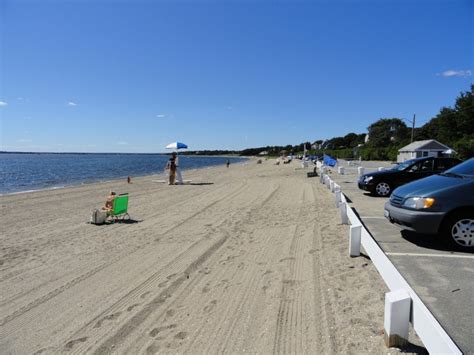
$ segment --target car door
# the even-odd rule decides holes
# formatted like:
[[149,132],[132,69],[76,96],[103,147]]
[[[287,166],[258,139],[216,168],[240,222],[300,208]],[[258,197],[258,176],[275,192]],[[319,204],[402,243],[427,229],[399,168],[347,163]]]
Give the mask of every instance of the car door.
[[418,162],[405,170],[402,180],[403,184],[423,178],[429,176],[433,174],[433,165],[434,159],[426,159]]

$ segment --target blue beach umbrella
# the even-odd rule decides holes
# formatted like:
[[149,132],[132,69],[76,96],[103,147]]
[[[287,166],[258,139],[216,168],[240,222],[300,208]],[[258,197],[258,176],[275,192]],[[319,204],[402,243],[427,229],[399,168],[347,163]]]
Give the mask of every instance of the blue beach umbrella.
[[168,144],[166,147],[166,149],[187,149],[188,147],[187,145],[181,142],[175,142]]

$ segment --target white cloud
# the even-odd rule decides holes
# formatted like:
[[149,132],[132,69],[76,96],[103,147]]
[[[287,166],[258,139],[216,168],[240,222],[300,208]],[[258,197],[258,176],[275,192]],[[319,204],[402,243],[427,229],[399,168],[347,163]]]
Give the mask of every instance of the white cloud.
[[437,74],[438,76],[449,77],[467,77],[472,75],[472,74],[471,70],[448,70]]
[[164,114],[157,114],[156,117],[160,118],[164,118],[167,116]]
[[0,101],[0,107],[5,106],[9,105],[8,104],[8,103],[4,101]]
[[120,141],[116,143],[119,145],[128,145],[129,143],[124,141]]
[[77,103],[71,101],[66,104],[69,106],[77,106]]

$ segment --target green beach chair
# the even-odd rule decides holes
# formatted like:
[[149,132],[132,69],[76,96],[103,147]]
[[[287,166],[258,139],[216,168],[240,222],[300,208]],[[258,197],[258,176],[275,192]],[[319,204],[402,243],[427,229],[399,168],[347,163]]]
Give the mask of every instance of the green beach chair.
[[113,201],[113,210],[109,213],[109,217],[111,217],[114,222],[120,220],[130,219],[130,215],[128,213],[128,193],[124,193],[117,196]]

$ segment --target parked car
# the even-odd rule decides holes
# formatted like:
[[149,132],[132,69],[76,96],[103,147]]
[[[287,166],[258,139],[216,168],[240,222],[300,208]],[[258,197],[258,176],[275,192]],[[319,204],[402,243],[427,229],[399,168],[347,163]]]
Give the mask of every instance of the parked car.
[[389,196],[394,189],[405,184],[434,174],[442,172],[460,163],[461,161],[455,158],[446,158],[425,157],[421,158],[408,160],[398,165],[391,169],[365,174],[359,180],[358,187],[363,190],[368,191],[372,194],[380,196]]
[[391,222],[404,229],[426,234],[443,234],[451,244],[474,251],[474,157],[440,174],[431,176],[402,186],[393,191],[391,198],[385,205],[385,217]]

